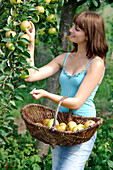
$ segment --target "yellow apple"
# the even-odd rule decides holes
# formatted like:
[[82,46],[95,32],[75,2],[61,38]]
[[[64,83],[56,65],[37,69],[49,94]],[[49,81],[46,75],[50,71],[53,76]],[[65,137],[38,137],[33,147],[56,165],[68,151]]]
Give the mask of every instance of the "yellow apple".
[[[47,124],[48,127],[52,127],[54,120],[55,119],[50,119],[48,123]],[[56,120],[56,126],[60,125],[59,124],[58,120]]]
[[27,70],[22,70],[21,73],[20,77],[21,79],[25,79],[29,77],[30,75],[29,71]]
[[39,11],[39,13],[44,13],[44,7],[42,6],[36,6],[36,9],[40,10]]
[[25,20],[26,21],[22,21],[20,25],[20,29],[23,31],[25,31],[27,28],[29,30],[31,27],[31,25],[29,21]]
[[47,126],[47,122],[48,123],[50,119],[46,118],[48,119],[44,119],[42,122],[43,125]]
[[15,46],[14,45],[12,42],[7,42],[6,45],[6,47],[10,50],[14,51],[15,50]]
[[16,32],[15,31],[7,31],[5,36],[7,37],[11,37],[10,36],[11,33],[13,38],[16,34]]
[[54,14],[50,14],[50,15],[46,17],[46,20],[49,22],[54,22],[55,20],[55,15]]
[[60,123],[56,128],[56,129],[64,131],[66,130],[66,124],[64,123]]
[[71,130],[75,132],[76,131],[78,131],[84,129],[83,126],[83,124],[79,124],[77,125]]
[[23,2],[20,0],[10,0],[10,3],[14,4],[18,4]]
[[85,122],[84,126],[82,127],[86,128],[96,123],[94,122],[96,121],[91,120],[87,120],[89,121]]
[[43,0],[47,3],[50,3],[51,0]]
[[66,131],[72,131],[73,128],[77,125],[74,121],[70,121],[67,125],[66,129],[68,130]]
[[43,125],[41,123],[37,122],[38,123],[34,123],[36,124]]
[[51,34],[55,34],[56,32],[56,28],[52,27],[48,29],[48,33]]
[[[28,34],[22,34],[24,35],[20,36],[20,40],[23,38],[27,39],[30,43],[30,38]],[[22,42],[25,46],[27,43],[22,41]]]
[[45,34],[45,28],[43,28],[39,30],[39,32],[41,36]]

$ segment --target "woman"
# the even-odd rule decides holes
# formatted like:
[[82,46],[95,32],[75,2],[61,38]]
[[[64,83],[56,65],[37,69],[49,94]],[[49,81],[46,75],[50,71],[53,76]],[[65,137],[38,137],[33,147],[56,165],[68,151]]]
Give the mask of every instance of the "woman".
[[[62,96],[66,96],[69,98],[64,99],[59,111],[68,112],[70,108],[74,115],[78,115],[91,117],[95,117],[96,113],[95,106],[93,102],[93,99],[98,88],[102,81],[104,75],[105,69],[105,59],[108,48],[106,42],[105,34],[104,23],[102,19],[98,14],[91,12],[83,12],[76,15],[74,19],[74,24],[70,31],[70,40],[74,45],[74,50],[69,53],[64,53],[60,55],[54,59],[48,64],[42,67],[37,71],[30,68],[30,77],[24,81],[31,82],[36,81],[47,78],[52,75],[61,70],[61,73],[59,79],[61,87],[61,95],[53,94],[44,90],[40,89],[39,90],[33,89],[31,93],[32,97],[36,100],[41,99],[39,98],[45,97],[58,104],[62,97]],[[91,153],[96,137],[96,132],[93,137],[88,141],[84,143],[74,146],[56,146],[55,149],[52,149],[52,170],[83,170],[86,162],[88,158]],[[26,30],[27,34],[31,37],[31,41],[28,47],[30,51],[32,61],[32,65],[34,65],[34,40],[35,30],[33,25],[30,21],[32,27],[30,31]]]

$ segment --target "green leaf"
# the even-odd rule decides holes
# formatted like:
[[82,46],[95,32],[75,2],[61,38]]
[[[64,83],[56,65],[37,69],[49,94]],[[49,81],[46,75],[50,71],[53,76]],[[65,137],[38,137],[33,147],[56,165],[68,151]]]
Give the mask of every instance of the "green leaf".
[[14,116],[8,115],[10,116],[6,116],[6,120],[14,120]]
[[28,9],[30,10],[28,11],[40,11],[36,8],[34,7],[32,7]]
[[2,39],[3,42],[7,42],[11,41],[11,38],[7,37],[6,37]]
[[3,81],[6,77],[7,76],[3,75],[0,77],[0,81]]
[[19,100],[23,101],[23,97],[19,95],[15,95],[15,98]]
[[10,83],[6,83],[7,87],[8,85],[13,91],[14,89],[14,88],[13,84]]
[[30,58],[30,54],[26,51],[25,50],[22,54],[21,52],[22,56],[23,56],[27,58]]
[[22,84],[23,85],[18,86],[18,88],[26,88],[26,85]]
[[109,167],[113,168],[113,161],[109,160],[108,159],[108,163]]
[[7,26],[3,28],[5,31],[10,31],[12,29],[8,26]]
[[9,134],[9,133],[8,130],[7,132],[5,128],[1,127],[0,128],[0,134],[3,136],[8,136]]
[[95,7],[98,7],[98,2],[95,0],[92,1]]
[[0,143],[1,143],[5,145],[6,144],[6,140],[0,135]]
[[23,38],[22,37],[19,41],[23,43],[23,44],[26,43],[24,44],[29,44],[29,41],[27,39]]
[[12,128],[6,124],[1,125],[2,128],[5,128],[9,130],[12,130]]

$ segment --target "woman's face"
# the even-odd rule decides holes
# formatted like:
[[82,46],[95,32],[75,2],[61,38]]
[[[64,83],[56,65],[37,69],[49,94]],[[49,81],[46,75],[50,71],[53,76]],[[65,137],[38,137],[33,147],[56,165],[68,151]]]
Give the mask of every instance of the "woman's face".
[[74,43],[80,44],[86,42],[87,40],[86,35],[85,37],[85,32],[77,26],[74,24],[72,28],[69,30],[70,34],[70,41]]

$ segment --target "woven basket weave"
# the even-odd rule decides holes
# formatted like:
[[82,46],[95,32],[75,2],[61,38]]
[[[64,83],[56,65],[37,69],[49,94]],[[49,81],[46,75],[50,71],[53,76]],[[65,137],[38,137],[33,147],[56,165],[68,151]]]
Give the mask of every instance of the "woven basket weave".
[[[52,148],[55,148],[56,145],[69,146],[75,145],[88,141],[94,134],[99,126],[102,124],[103,120],[102,118],[98,117],[86,117],[74,115],[73,116],[71,112],[69,112],[69,114],[62,112],[60,112],[58,111],[62,101],[62,100],[67,97],[63,97],[59,103],[57,108],[56,111],[53,109],[46,107],[42,105],[36,104],[29,104],[23,107],[21,111],[21,115],[25,123],[25,124],[29,131],[32,137],[34,137],[43,142],[52,146]],[[81,123],[83,124],[88,120],[94,120],[95,122],[96,123],[86,128],[79,131],[74,132],[70,131],[62,131],[55,128],[56,126],[56,120],[60,121],[59,122],[59,123],[63,122],[67,124],[70,120],[72,120],[76,122],[77,124]],[[52,127],[51,128],[43,125],[37,124],[35,123],[39,122],[42,123],[42,121],[46,118],[50,118],[48,119],[54,118],[54,122]]]

